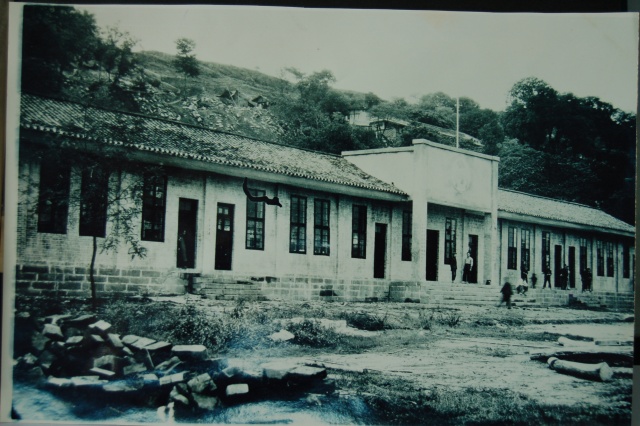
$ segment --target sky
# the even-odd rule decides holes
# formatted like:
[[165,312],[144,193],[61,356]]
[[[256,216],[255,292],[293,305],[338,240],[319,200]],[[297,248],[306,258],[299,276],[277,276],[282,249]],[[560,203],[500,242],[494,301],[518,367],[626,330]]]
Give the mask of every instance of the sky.
[[423,95],[441,91],[453,97],[466,96],[478,102],[481,107],[501,111],[506,107],[507,93],[517,81],[532,76],[539,77],[561,93],[570,92],[579,97],[596,96],[622,110],[633,112],[637,109],[638,20],[635,14],[502,14],[455,12],[283,8],[277,7],[196,6],[102,6],[78,6],[92,13],[100,27],[115,26],[128,32],[138,40],[137,50],[154,50],[172,54],[176,53],[175,40],[183,37],[195,40],[197,59],[253,69],[278,77],[284,67],[294,67],[306,73],[327,69],[333,72],[337,80],[334,88],[374,93],[384,99],[403,98],[412,103]]

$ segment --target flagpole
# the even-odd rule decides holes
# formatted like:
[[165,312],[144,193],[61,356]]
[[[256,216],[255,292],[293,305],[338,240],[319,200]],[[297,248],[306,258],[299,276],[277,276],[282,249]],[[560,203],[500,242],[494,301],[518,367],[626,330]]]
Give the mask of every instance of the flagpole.
[[457,97],[456,108],[456,148],[459,148],[459,97]]

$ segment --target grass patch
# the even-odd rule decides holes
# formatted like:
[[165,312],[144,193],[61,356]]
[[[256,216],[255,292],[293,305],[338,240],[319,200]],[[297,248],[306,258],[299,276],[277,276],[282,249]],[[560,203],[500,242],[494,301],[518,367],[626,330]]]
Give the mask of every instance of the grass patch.
[[470,425],[528,425],[533,424],[556,425],[625,425],[631,422],[631,407],[615,408],[586,405],[563,406],[557,405],[541,404],[524,396],[511,391],[491,388],[471,388],[455,390],[437,388],[423,389],[410,381],[386,376],[380,373],[368,371],[363,373],[341,372],[336,379],[339,388],[351,390],[365,401],[382,424]]

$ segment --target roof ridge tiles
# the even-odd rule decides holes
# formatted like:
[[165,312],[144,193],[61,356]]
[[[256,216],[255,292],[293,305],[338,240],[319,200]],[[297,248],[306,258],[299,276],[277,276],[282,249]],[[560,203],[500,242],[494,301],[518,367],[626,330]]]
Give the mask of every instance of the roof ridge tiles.
[[604,211],[599,208],[580,203],[550,197],[534,194],[516,190],[498,187],[499,191],[505,191],[514,193],[518,194],[522,194],[527,196],[539,198],[548,200],[567,204],[571,204],[583,207],[594,209],[600,211]]

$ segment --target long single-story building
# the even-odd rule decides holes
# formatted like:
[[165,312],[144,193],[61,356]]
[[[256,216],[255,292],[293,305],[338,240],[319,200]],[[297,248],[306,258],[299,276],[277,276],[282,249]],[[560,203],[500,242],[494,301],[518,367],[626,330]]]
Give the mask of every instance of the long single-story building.
[[[216,287],[245,283],[266,298],[363,300],[388,297],[395,283],[466,282],[494,286],[517,281],[524,266],[542,287],[545,267],[552,271],[551,285],[557,286],[562,266],[569,266],[569,287],[581,287],[581,272],[589,267],[593,272],[593,291],[631,293],[634,286],[634,227],[591,207],[498,188],[499,158],[418,139],[407,147],[345,152],[340,156],[304,150],[153,117],[110,111],[66,101],[24,94],[21,98],[16,292],[82,295],[89,293],[89,273],[94,235],[100,244],[119,229],[106,212],[119,207],[105,204],[103,214],[86,215],[97,208],[65,201],[64,197],[82,199],[90,175],[65,168],[65,164],[47,157],[47,146],[69,142],[100,153],[99,146],[123,151],[128,161],[141,167],[113,172],[104,180],[104,191],[140,181],[138,199],[124,202],[141,206],[137,215],[127,220],[146,251],[144,257],[132,256],[124,245],[117,251],[97,252],[95,275],[99,293],[152,294],[192,291],[216,293]],[[246,178],[249,194],[271,202],[250,201],[243,187]]]

